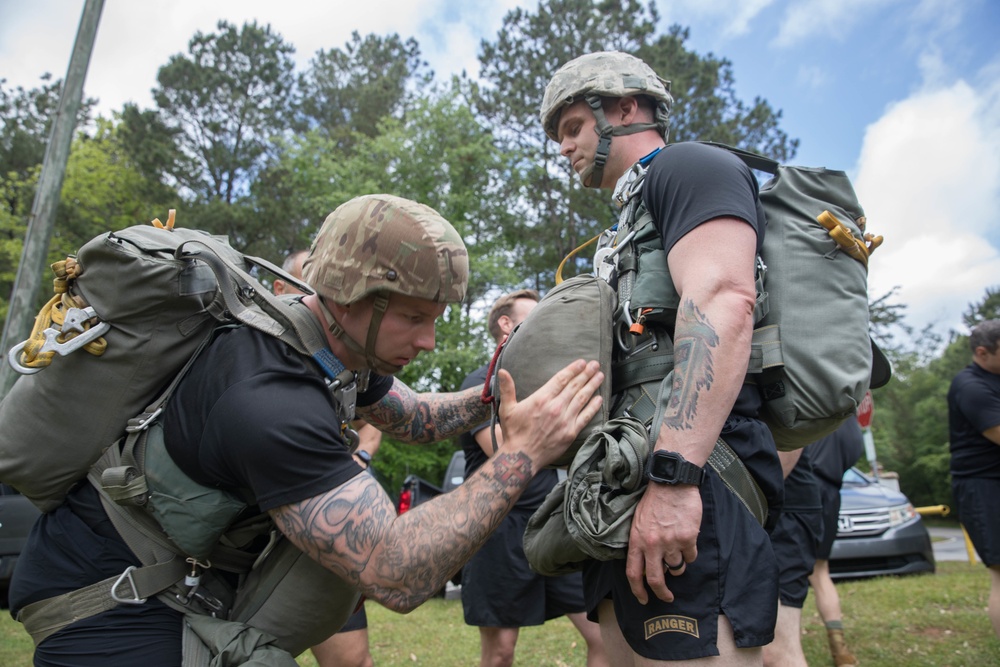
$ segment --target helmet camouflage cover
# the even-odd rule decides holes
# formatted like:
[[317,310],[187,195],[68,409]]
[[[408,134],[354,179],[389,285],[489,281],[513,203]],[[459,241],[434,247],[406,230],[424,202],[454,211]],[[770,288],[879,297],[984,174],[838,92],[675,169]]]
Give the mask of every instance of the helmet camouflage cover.
[[670,93],[670,82],[661,78],[642,60],[630,54],[616,51],[605,51],[583,55],[564,64],[556,71],[545,90],[540,110],[540,119],[547,136],[558,142],[557,127],[562,109],[587,95],[615,98],[633,95],[645,95],[656,101],[656,124],[665,138],[668,130],[668,118],[673,99]]
[[371,294],[384,291],[421,298],[440,303],[461,302],[465,296],[469,270],[468,253],[460,236],[453,226],[431,207],[403,198],[385,194],[359,196],[343,204],[327,217],[315,239],[303,268],[303,277],[320,295],[340,304],[354,303]]

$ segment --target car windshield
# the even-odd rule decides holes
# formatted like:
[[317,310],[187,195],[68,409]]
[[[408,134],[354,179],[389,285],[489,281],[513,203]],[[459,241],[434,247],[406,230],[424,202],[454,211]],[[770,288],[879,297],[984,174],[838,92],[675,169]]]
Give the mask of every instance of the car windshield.
[[862,473],[856,468],[852,467],[845,471],[843,478],[844,485],[865,486],[872,484],[872,480]]

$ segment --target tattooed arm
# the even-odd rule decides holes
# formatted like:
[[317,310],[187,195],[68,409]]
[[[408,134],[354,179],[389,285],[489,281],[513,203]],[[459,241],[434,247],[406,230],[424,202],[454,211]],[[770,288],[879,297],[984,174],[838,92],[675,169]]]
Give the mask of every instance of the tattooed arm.
[[[695,465],[704,466],[742,387],[748,365],[753,324],[756,233],[748,223],[735,218],[720,218],[701,224],[678,241],[668,255],[668,265],[681,301],[674,332],[674,379],[670,400],[654,449],[677,452]],[[636,509],[632,526],[626,570],[634,594],[644,604],[647,598],[644,579],[660,599],[672,602],[663,564],[692,563],[697,557],[696,542],[703,514],[699,487],[688,485],[671,486],[651,483]],[[684,567],[671,570],[671,576],[681,576]]]
[[490,406],[481,402],[482,386],[458,392],[446,393],[417,393],[400,380],[394,377],[394,383],[387,395],[374,405],[358,409],[359,414],[376,427],[398,439],[412,443],[426,443],[440,441],[460,434],[490,418]]
[[396,611],[410,611],[438,591],[485,542],[538,471],[556,459],[599,409],[601,398],[595,394],[603,377],[597,362],[576,361],[555,375],[546,385],[521,402],[516,401],[512,379],[504,370],[501,374],[502,411],[506,436],[504,448],[457,488],[397,517],[393,504],[372,476],[362,474],[322,495],[270,511],[281,531],[301,550],[355,586],[368,597]]

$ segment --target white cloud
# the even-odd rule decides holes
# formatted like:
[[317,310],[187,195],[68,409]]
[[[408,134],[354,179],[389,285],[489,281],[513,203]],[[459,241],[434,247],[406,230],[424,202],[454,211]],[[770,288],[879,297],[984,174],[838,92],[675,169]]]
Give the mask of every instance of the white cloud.
[[981,300],[986,287],[1000,283],[1000,250],[989,241],[989,233],[995,238],[1000,209],[1000,106],[996,100],[1000,82],[995,68],[986,71],[978,88],[960,80],[946,87],[927,88],[889,107],[881,118],[867,128],[855,178],[856,189],[868,216],[870,232],[884,235],[886,244],[873,255],[870,276],[871,294],[879,297],[894,286],[900,286],[899,301],[908,305],[907,320],[917,327],[933,322],[948,328],[957,328],[969,303]]
[[[129,100],[147,108],[153,104],[149,92],[156,84],[156,72],[174,54],[187,53],[189,41],[197,31],[214,32],[219,19],[239,25],[251,20],[268,25],[296,48],[295,59],[299,70],[305,69],[317,50],[343,47],[353,33],[384,35],[396,33],[405,39],[416,37],[423,57],[442,80],[464,68],[472,75],[477,75],[479,38],[496,34],[507,11],[515,6],[533,7],[538,3],[513,0],[499,0],[486,5],[448,0],[369,0],[359,3],[317,3],[310,0],[172,0],[168,2],[109,2],[104,5],[85,85],[86,95],[100,97],[99,112],[108,113]],[[13,7],[0,0],[0,77],[8,78],[8,86],[36,87],[40,74],[50,71],[56,79],[64,77],[84,4],[83,0],[36,0]]]
[[801,0],[797,2],[790,2],[773,43],[777,47],[790,47],[795,46],[808,39],[848,39],[852,33],[851,27],[886,6],[903,0]]
[[773,4],[775,0],[716,0],[709,2],[702,0],[674,0],[673,2],[657,3],[663,24],[679,23],[683,25],[689,25],[697,19],[713,24],[721,24],[720,37],[731,37],[745,34],[750,31],[750,23],[765,9]]

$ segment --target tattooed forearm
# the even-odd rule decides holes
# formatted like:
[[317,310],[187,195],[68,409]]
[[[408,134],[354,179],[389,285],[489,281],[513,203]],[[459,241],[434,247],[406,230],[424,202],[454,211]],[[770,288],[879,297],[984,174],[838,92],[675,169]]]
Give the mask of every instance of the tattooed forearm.
[[674,350],[675,368],[669,407],[663,421],[664,425],[674,430],[685,430],[693,428],[699,395],[711,388],[714,378],[714,360],[712,350],[719,345],[720,339],[714,328],[707,318],[690,300],[686,300],[678,313],[678,325],[674,331],[681,332],[675,341]]
[[458,488],[397,517],[389,500],[374,481],[360,476],[328,494],[271,511],[280,528],[299,548],[358,588],[367,596],[396,611],[409,611],[435,594],[478,550],[503,519],[532,477],[532,461],[521,453],[500,453]]
[[501,522],[532,477],[532,466],[529,458],[522,454],[501,453],[483,465],[482,469],[452,492],[421,505],[400,517],[397,529],[387,535],[384,552],[387,557],[379,566],[379,574],[407,584],[383,589],[389,600],[382,603],[394,608],[408,609],[419,604],[435,594],[481,547]]
[[379,429],[407,442],[424,443],[442,440],[458,435],[487,420],[490,415],[489,407],[480,401],[481,388],[473,388],[461,392],[445,393],[416,393],[403,383],[396,379],[390,392],[376,404],[364,410],[364,417]]

